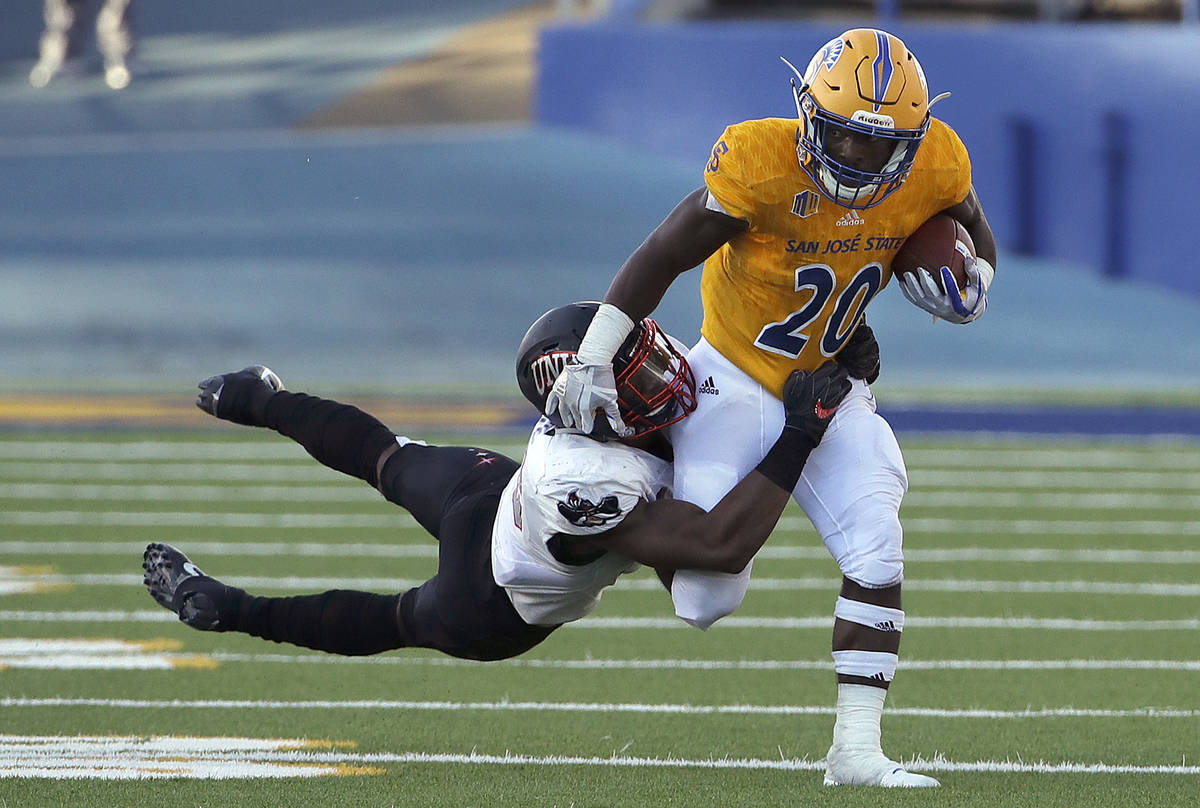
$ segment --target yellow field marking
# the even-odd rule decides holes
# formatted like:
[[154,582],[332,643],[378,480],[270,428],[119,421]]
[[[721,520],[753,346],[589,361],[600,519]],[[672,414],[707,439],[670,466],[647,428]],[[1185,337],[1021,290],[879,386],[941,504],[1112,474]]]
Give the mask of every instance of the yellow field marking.
[[[356,776],[385,774],[387,770],[380,767],[339,763],[314,763],[283,761],[272,761],[272,765],[285,769],[307,770],[318,769],[330,769],[329,776]],[[159,756],[154,759],[159,762],[170,762],[184,764],[193,763],[196,759],[183,756]],[[177,775],[179,770],[166,768],[160,769],[149,768],[144,771],[163,773],[169,775]],[[337,742],[333,745],[340,747],[353,747],[358,745],[352,742]],[[295,745],[288,745],[283,749],[297,749],[303,747]]]
[[[37,424],[82,425],[93,424],[179,426],[202,428],[223,426],[219,422],[204,415],[194,405],[190,396],[32,394],[0,394],[0,424]],[[441,427],[500,426],[523,420],[532,421],[527,403],[515,398],[490,401],[467,401],[448,394],[427,399],[376,396],[356,397],[354,403],[387,422],[399,422],[411,425],[411,429]]]
[[[356,776],[384,774],[387,770],[371,761],[329,750],[355,746],[353,742],[298,739],[268,739],[241,737],[215,737],[136,735],[93,736],[29,736],[0,734],[0,780],[12,777],[44,777],[52,779],[151,779],[185,777],[197,779],[262,778],[287,778],[321,776]],[[315,743],[317,751],[308,751]]]
[[131,641],[133,645],[146,652],[159,652],[174,651],[182,649],[183,645],[182,641],[165,638],[156,638],[149,640],[145,640]]
[[76,585],[71,582],[53,582],[34,580],[28,580],[55,574],[57,568],[53,565],[17,565],[15,566],[0,566],[0,595],[8,594],[53,593],[61,593],[73,590]]
[[77,588],[75,584],[67,582],[38,582],[31,584],[30,591],[34,593],[59,593],[59,594],[71,591]]
[[[300,749],[349,749],[358,747],[357,742],[346,740],[320,739],[300,739],[295,748]],[[292,739],[277,739],[286,742],[292,742]]]
[[0,420],[13,420],[35,416],[40,419],[67,421],[102,419],[119,415],[122,419],[133,418],[141,419],[162,417],[174,414],[176,407],[159,405],[127,399],[93,403],[80,399],[50,399],[38,397],[34,398],[0,399]]
[[154,639],[139,641],[110,638],[1,638],[0,643],[0,659],[6,669],[54,669],[63,670],[86,669],[215,669],[221,664],[217,659],[199,654],[174,654],[169,652],[180,650],[184,643],[174,639]]
[[52,565],[20,565],[13,567],[0,567],[0,574],[4,574],[7,571],[11,571],[16,575],[24,576],[45,575],[55,574],[56,568]]
[[213,669],[219,667],[220,662],[212,658],[199,655],[194,656],[180,657],[167,657],[167,660],[173,668],[180,669],[192,669],[196,670]]

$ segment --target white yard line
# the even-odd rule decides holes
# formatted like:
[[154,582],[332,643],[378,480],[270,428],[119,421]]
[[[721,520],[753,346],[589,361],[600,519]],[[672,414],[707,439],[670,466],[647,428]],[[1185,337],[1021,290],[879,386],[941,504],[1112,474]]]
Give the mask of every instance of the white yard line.
[[0,778],[140,780],[180,777],[206,779],[263,778],[291,778],[303,776],[328,776],[382,773],[378,768],[350,767],[343,764],[324,765],[308,762],[263,761],[261,754],[335,748],[340,744],[300,739],[265,739],[226,737],[205,738],[161,736],[38,736],[0,735]]
[[[332,754],[271,753],[262,755],[268,759],[369,764],[404,763],[429,763],[539,766],[587,766],[610,767],[734,769],[798,771],[824,771],[824,762],[805,759],[699,759],[624,757],[595,757],[503,755],[422,753],[341,755]],[[1200,774],[1200,766],[1178,765],[1141,766],[1137,765],[1072,762],[1042,762],[1030,763],[1006,760],[959,762],[937,758],[930,760],[918,758],[903,763],[913,771],[950,772],[968,772],[1126,774]]]
[[986,445],[973,445],[966,441],[953,443],[952,448],[911,447],[904,449],[905,461],[910,468],[984,469],[992,468],[1065,469],[1153,470],[1160,469],[1200,471],[1200,450],[1195,445],[1177,449],[1163,443],[1148,449],[1146,444],[1135,443],[1128,446],[1076,447],[1052,441],[1043,448],[1024,446],[1012,449]]
[[[1165,565],[1200,564],[1200,550],[1154,550],[958,547],[943,549],[905,549],[905,559],[913,563],[948,563],[971,562],[1046,563],[1161,564]],[[255,542],[188,541],[183,548],[191,555],[246,557],[254,556],[297,557],[437,558],[437,543],[430,539],[422,544],[389,543]],[[30,555],[133,556],[143,551],[144,541],[95,541],[17,540],[0,542],[0,555]],[[757,559],[802,560],[828,559],[830,555],[823,546],[790,546],[773,544],[765,547],[757,554]]]
[[[1051,631],[1086,631],[1093,632],[1161,630],[1176,631],[1188,631],[1200,629],[1200,619],[1154,620],[1103,620],[1059,618],[1010,617],[933,617],[909,614],[905,618],[905,627],[988,629]],[[832,627],[832,617],[739,617],[735,615],[719,620],[718,627],[746,629],[823,629]],[[594,617],[571,623],[567,627],[599,629],[691,629],[689,625],[674,617]]]
[[[473,702],[400,700],[258,700],[47,698],[10,698],[0,698],[0,707],[28,708],[39,707],[98,707],[122,709],[335,710],[369,710],[453,712],[538,712],[726,715],[835,715],[835,707],[826,705],[769,705],[735,704],[643,703],[477,701]],[[1060,708],[1026,709],[1021,710],[921,708],[889,708],[888,714],[900,716],[998,720],[1064,718],[1200,718],[1200,711],[1170,708],[1100,709]]]
[[[129,654],[62,654],[54,656],[41,655],[11,656],[0,655],[0,669],[49,670],[172,670],[182,666],[177,663],[181,658],[188,667],[203,666],[203,660],[198,657],[182,657],[160,654],[133,655]],[[216,663],[210,663],[207,667],[212,667]]]
[[[1099,468],[1160,469],[1200,471],[1200,448],[1189,446],[1177,448],[1167,444],[1149,446],[1141,441],[1124,446],[1112,444],[1100,446],[1076,445],[1066,442],[1052,442],[1046,446],[981,444],[955,442],[952,448],[917,446],[904,449],[909,467],[978,469],[984,467],[1061,469],[1066,468],[1095,469]],[[291,441],[280,439],[267,441],[231,441],[209,440],[185,441],[0,441],[0,459],[55,460],[224,460],[308,458],[303,449]],[[488,441],[488,445],[499,451],[514,453],[524,450],[524,442]]]
[[[215,512],[207,511],[152,511],[138,512],[116,511],[38,511],[16,510],[0,511],[0,525],[41,526],[195,527],[198,523],[211,527],[347,529],[391,529],[415,527],[417,523],[409,514],[397,508],[394,514],[379,515],[343,513],[291,514]],[[953,519],[912,517],[902,519],[908,534],[939,534],[962,535],[989,534],[1006,535],[1159,536],[1200,537],[1200,521],[1176,520],[1115,520],[1102,516],[1094,519],[1052,520],[1022,520],[957,518]],[[806,517],[784,517],[779,522],[779,529],[812,532],[811,526]]]
[[[195,558],[202,554],[212,556],[263,556],[275,558],[292,557],[385,558],[437,558],[439,545],[430,537],[424,544],[360,543],[264,542],[236,542],[188,541],[180,547]],[[145,548],[145,541],[122,542],[54,541],[27,541],[0,541],[0,555],[44,555],[119,556],[132,557],[139,556]],[[1200,563],[1200,551],[1197,551],[1197,563]],[[1164,559],[1163,563],[1179,563]]]
[[[0,460],[0,479],[43,480],[50,482],[71,478],[99,481],[112,480],[156,482],[173,481],[231,481],[268,483],[321,481],[330,485],[359,486],[364,484],[313,462],[306,457],[297,457],[295,462],[239,462],[215,459],[190,459],[185,462],[150,462],[139,460],[76,462],[65,460],[57,462]],[[990,490],[1015,488],[1054,491],[1066,489],[1093,489],[1097,491],[1146,490],[1200,491],[1200,472],[1184,473],[1177,471],[1127,471],[1083,469],[1032,470],[1010,469],[934,469],[909,466],[911,492],[938,488],[961,491],[971,486],[985,486]],[[519,451],[508,454],[519,458]]]
[[252,460],[311,459],[300,445],[288,440],[265,442],[204,441],[191,442],[147,441],[104,442],[74,441],[0,441],[0,459],[77,461],[82,460],[218,460]]
[[[1200,597],[1200,583],[1156,583],[1093,581],[1016,581],[961,579],[923,579],[904,582],[906,591],[924,591],[978,593],[999,593],[1117,595],[1169,597]],[[423,583],[425,579],[392,577],[272,576],[221,575],[227,584],[244,588],[294,590],[318,590],[353,588],[377,591],[403,591]],[[15,580],[23,583],[64,584],[79,586],[135,586],[141,584],[141,575],[132,573],[32,574],[18,576]],[[806,577],[802,578],[751,578],[750,589],[762,591],[835,591],[840,584],[834,578]],[[654,578],[640,577],[617,581],[616,590],[647,591],[662,589],[662,584]]]
[[[379,493],[365,485],[297,486],[258,484],[232,486],[185,483],[170,485],[125,485],[21,482],[17,483],[0,483],[0,499],[73,501],[190,502],[377,502],[381,500]],[[980,491],[967,491],[955,488],[943,490],[918,490],[909,492],[903,501],[906,508],[988,507],[998,509],[1013,509],[1024,512],[1031,508],[1102,510],[1178,510],[1195,512],[1196,492],[1156,493],[1142,491],[1128,492],[1073,492],[1067,493]]]
[[[925,617],[910,614],[906,618],[906,626],[915,628],[982,629],[1106,632],[1137,631],[1200,631],[1200,619],[1154,620],[1088,620],[1064,618],[1004,617]],[[59,623],[114,623],[177,622],[177,616],[163,609],[133,611],[119,610],[44,611],[32,610],[0,610],[0,622]],[[780,630],[831,629],[833,620],[832,615],[799,617],[725,617],[717,626],[726,629],[756,630],[761,629]],[[564,626],[571,629],[661,630],[665,629],[694,630],[689,625],[674,617],[607,617],[585,619]]]
[[[994,468],[954,469],[924,468],[909,466],[910,491],[936,487],[964,489],[974,486],[996,489],[1016,488],[1043,491],[1080,488],[1105,491],[1122,490],[1200,490],[1200,473],[1172,471],[1133,471],[1068,469],[1048,470],[998,469]],[[0,465],[0,473],[5,466]]]
[[363,484],[356,486],[202,485],[187,484],[177,485],[107,485],[51,483],[0,483],[0,499],[10,499],[102,501],[122,500],[129,501],[209,502],[214,501],[245,502],[382,502],[380,493]]
[[108,511],[0,511],[0,524],[24,526],[105,526],[136,527],[186,527],[194,529],[198,526],[230,528],[300,528],[323,529],[384,529],[393,530],[417,526],[416,521],[406,512],[396,509],[394,514],[379,515],[338,513],[294,514],[207,512],[134,512]]
[[173,613],[161,609],[136,611],[114,610],[50,611],[15,610],[0,610],[0,623],[17,622],[46,623],[113,623],[178,622],[177,616]]
[[[427,667],[468,667],[495,666],[574,670],[819,671],[832,671],[832,660],[723,660],[699,659],[550,659],[518,658],[488,663],[438,656],[385,655],[361,657],[333,657],[322,654],[249,654],[216,652],[204,655],[220,663],[338,664],[393,665]],[[1056,660],[913,660],[901,658],[901,669],[907,671],[929,670],[1012,671],[1099,671],[1122,670],[1147,671],[1200,671],[1200,660],[1065,659]]]
[[365,484],[313,462],[251,464],[219,461],[206,461],[179,463],[150,463],[142,461],[90,462],[26,462],[0,461],[0,478],[35,480],[43,479],[51,481],[65,479],[167,481],[250,481],[263,483],[324,481],[331,485],[360,486]]
[[904,496],[903,505],[906,509],[914,507],[927,508],[980,507],[1026,511],[1032,508],[1099,510],[1181,510],[1195,513],[1198,492],[1165,493],[1140,491],[1128,492],[1010,492],[989,490],[965,490],[961,487],[957,489],[935,490],[911,490]]
[[[130,441],[122,442],[78,441],[59,442],[53,441],[0,441],[0,461],[20,460],[25,461],[144,461],[217,462],[294,460],[312,464],[313,460],[299,444],[282,438],[274,441]],[[525,443],[518,444],[488,441],[486,446],[502,453],[519,455],[524,449]]]
[[[1052,535],[1111,536],[1200,536],[1200,521],[1152,520],[1114,520],[1110,518],[1059,520],[1014,520],[958,518],[950,519],[901,517],[906,533],[943,534]],[[807,519],[780,519],[780,526],[798,530],[808,527]]]
[[[332,744],[307,744],[303,741],[275,741],[265,744],[254,739],[224,738],[154,738],[15,736],[0,735],[0,777],[13,776],[54,778],[139,779],[186,776],[196,778],[269,777],[380,773],[377,767],[386,764],[440,764],[601,767],[735,769],[790,771],[823,771],[825,761],[806,758],[778,759],[715,758],[700,759],[640,757],[537,756],[514,754],[402,752],[362,753],[320,750],[303,746],[327,747]],[[917,757],[903,763],[912,770],[946,772],[1200,774],[1200,766],[1111,764],[1100,762],[1027,762],[1020,760],[952,761],[938,755],[928,759]],[[318,769],[320,763],[337,767],[331,770]]]
[[0,669],[83,670],[168,670],[181,667],[216,667],[218,663],[208,657],[192,654],[181,655],[167,652],[177,650],[183,644],[178,640],[133,641],[129,640],[82,638],[0,638]]

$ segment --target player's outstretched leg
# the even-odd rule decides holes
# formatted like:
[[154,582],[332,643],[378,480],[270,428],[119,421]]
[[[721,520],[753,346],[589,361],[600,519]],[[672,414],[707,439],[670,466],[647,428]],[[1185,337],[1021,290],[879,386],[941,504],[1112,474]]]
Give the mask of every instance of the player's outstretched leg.
[[219,606],[228,588],[220,582],[204,574],[182,552],[165,543],[150,543],[144,552],[143,565],[144,572],[143,581],[152,597],[163,607],[176,613],[183,623],[200,630],[222,630]]
[[401,594],[386,595],[350,590],[332,590],[317,594],[286,597],[258,597],[205,575],[179,550],[164,543],[152,543],[145,550],[143,563],[144,581],[151,596],[163,607],[175,612],[183,623],[200,630],[240,632],[265,639],[343,655],[372,654],[409,646],[399,607]]

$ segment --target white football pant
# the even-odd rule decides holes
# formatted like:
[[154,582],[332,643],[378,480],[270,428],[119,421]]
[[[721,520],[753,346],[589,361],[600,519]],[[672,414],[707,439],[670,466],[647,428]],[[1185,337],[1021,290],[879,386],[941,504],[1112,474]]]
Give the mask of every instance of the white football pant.
[[[902,533],[898,513],[908,480],[900,448],[888,423],[876,413],[875,399],[865,381],[852,380],[853,389],[838,409],[818,447],[811,453],[793,496],[805,512],[845,576],[866,587],[881,588],[899,583],[903,578]],[[710,510],[747,474],[755,468],[778,438],[784,423],[783,403],[701,339],[687,355],[698,385],[698,409],[670,428],[675,456],[674,496]],[[677,571],[672,582],[672,597],[678,617],[702,629],[738,609],[749,585],[752,563],[737,574],[684,570]]]

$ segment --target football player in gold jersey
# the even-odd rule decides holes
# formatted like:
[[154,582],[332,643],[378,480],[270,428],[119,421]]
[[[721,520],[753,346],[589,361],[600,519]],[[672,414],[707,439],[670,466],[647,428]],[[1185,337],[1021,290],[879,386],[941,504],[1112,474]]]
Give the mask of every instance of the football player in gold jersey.
[[[915,305],[951,323],[969,323],[984,313],[996,256],[995,241],[972,184],[968,153],[953,129],[932,116],[924,71],[900,39],[884,31],[855,28],[823,45],[793,86],[799,119],[759,119],[729,126],[715,144],[700,188],[684,198],[628,259],[616,276],[578,351],[578,363],[562,370],[548,404],[565,423],[589,432],[598,412],[620,429],[610,360],[635,323],[652,311],[676,276],[702,262],[702,337],[687,355],[698,383],[698,410],[671,430],[675,454],[675,496],[709,509],[763,458],[784,417],[780,397],[784,380],[794,368],[814,369],[841,351],[857,328],[865,328],[864,309],[891,279],[890,264],[902,242],[931,216],[943,211],[963,224],[973,239],[979,258],[967,262],[968,283],[960,294],[952,278],[941,287],[927,271],[903,280],[901,292]],[[888,687],[897,666],[901,632],[902,531],[898,515],[908,476],[891,427],[876,412],[867,372],[840,407],[793,492],[844,574],[834,613],[833,654],[838,686],[837,715],[825,772],[826,785],[937,786],[937,780],[906,770],[882,753],[879,724]],[[738,608],[749,584],[750,565],[738,574],[680,570],[671,581],[677,615],[702,629]]]

